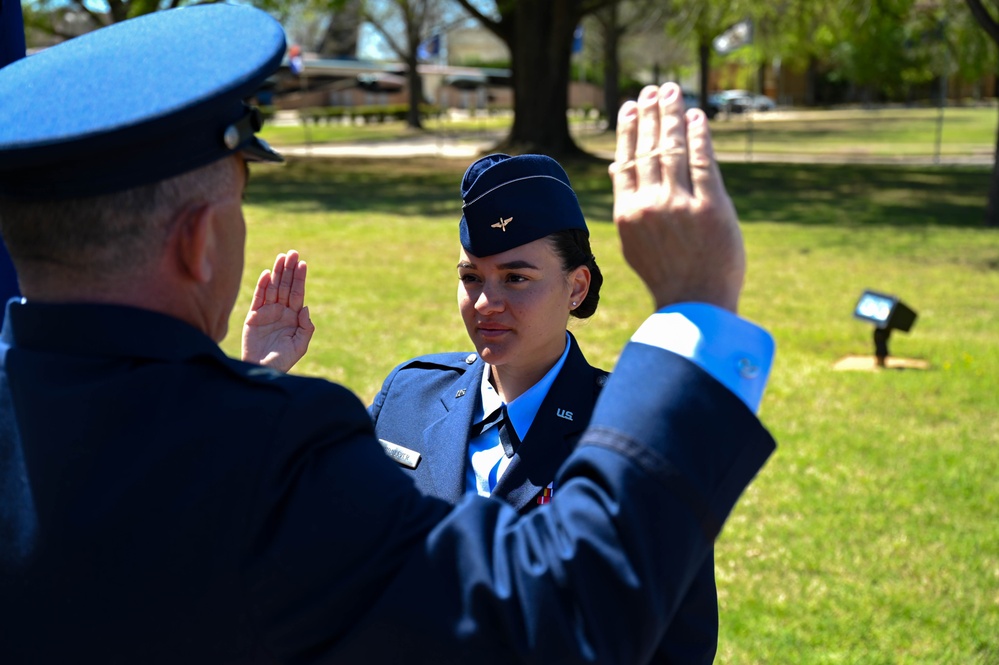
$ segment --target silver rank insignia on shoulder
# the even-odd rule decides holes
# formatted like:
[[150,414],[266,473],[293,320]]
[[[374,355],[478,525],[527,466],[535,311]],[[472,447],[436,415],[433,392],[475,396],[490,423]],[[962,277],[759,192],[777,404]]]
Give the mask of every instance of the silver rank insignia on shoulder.
[[382,446],[386,454],[402,465],[411,469],[415,469],[418,465],[421,459],[421,455],[415,451],[389,441],[379,438],[379,442]]
[[506,227],[512,221],[513,217],[511,217],[504,219],[500,216],[500,221],[491,225],[492,228],[497,228],[505,233]]
[[271,368],[261,366],[249,369],[245,374],[249,377],[262,377],[272,379],[281,376],[280,372]]

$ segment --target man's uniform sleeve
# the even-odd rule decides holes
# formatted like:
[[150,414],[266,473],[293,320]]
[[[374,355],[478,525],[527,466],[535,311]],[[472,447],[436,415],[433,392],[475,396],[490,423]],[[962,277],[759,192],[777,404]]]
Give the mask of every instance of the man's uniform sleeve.
[[[289,447],[273,465],[261,506],[266,515],[255,541],[257,556],[250,571],[257,614],[274,655],[291,662],[507,663],[512,662],[646,662],[735,502],[774,448],[773,441],[745,403],[696,365],[672,352],[634,342],[625,349],[598,402],[589,429],[559,474],[560,499],[523,517],[500,501],[470,496],[454,508],[419,495],[374,440],[363,406],[343,396],[325,412],[339,414],[298,433],[302,444]],[[288,417],[306,419],[319,405],[303,400]]]

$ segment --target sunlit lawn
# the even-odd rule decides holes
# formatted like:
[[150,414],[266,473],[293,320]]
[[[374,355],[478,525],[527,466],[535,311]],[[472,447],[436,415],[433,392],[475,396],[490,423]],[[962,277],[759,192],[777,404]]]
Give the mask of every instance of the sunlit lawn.
[[[743,115],[717,116],[710,124],[716,150],[721,153],[825,155],[851,155],[859,157],[884,157],[950,155],[991,155],[995,148],[996,129],[999,118],[996,107],[954,107],[945,109],[941,118],[939,110],[930,108],[901,109],[897,108],[871,109],[777,111]],[[609,154],[613,151],[614,135],[586,133],[579,138],[588,149]]]
[[[750,265],[741,313],[769,328],[778,340],[778,356],[761,415],[780,443],[777,452],[739,504],[717,546],[717,571],[721,609],[720,663],[852,663],[999,664],[999,290],[999,232],[979,227],[988,179],[987,169],[727,164],[723,171],[742,219]],[[319,331],[300,372],[341,381],[369,401],[392,366],[419,353],[470,349],[455,307],[459,180],[466,161],[341,159],[336,161],[293,161],[286,166],[255,168],[248,196],[249,255],[239,310],[248,303],[252,282],[279,249],[297,248],[310,263],[309,303]],[[597,316],[573,327],[590,362],[612,369],[620,347],[649,311],[650,300],[623,262],[610,218],[611,195],[603,163],[569,168],[591,227],[595,252],[606,278]],[[871,353],[871,328],[850,316],[857,298],[866,287],[898,295],[919,313],[912,332],[891,337],[892,354],[929,361],[927,371],[838,372],[832,369],[837,358]],[[236,354],[242,311],[236,311],[225,349]]]
[[458,120],[444,119],[433,117],[424,119],[424,131],[409,129],[404,122],[395,120],[382,123],[367,123],[356,121],[347,121],[337,118],[326,121],[276,125],[272,123],[266,124],[261,134],[267,141],[275,145],[296,145],[313,143],[344,142],[367,142],[376,143],[434,136],[451,139],[473,138],[482,134],[508,130],[511,124],[511,118],[508,114],[491,116],[484,114]]

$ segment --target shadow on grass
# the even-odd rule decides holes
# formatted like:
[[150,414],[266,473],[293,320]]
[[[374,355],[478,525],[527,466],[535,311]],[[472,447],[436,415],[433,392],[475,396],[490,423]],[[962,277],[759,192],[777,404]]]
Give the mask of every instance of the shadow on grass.
[[846,226],[857,225],[982,227],[990,173],[985,169],[973,167],[922,167],[859,165],[750,164],[724,164],[723,176],[743,221],[789,222],[814,225],[828,224]]
[[[910,167],[863,165],[815,165],[760,163],[740,164],[723,164],[723,177],[744,223],[760,221],[816,225],[861,226],[865,225],[981,227],[990,174],[986,169],[967,167]],[[255,168],[247,194],[248,202],[299,212],[362,212],[445,217],[450,221],[461,215],[459,181],[470,160],[422,157],[379,159],[352,158],[291,160],[286,166]],[[587,219],[592,223],[611,221],[613,203],[611,185],[604,162],[584,161],[565,164]]]
[[[286,165],[253,168],[250,185],[247,191],[247,203],[271,206],[293,212],[362,212],[423,216],[444,216],[451,222],[461,216],[460,180],[471,160],[421,157],[373,159],[348,157],[331,159],[290,159]],[[595,222],[610,222],[612,205],[611,185],[607,173],[607,163],[595,160],[583,160],[566,164],[586,218]]]
[[461,161],[429,158],[391,159],[338,158],[332,159],[292,159],[285,165],[277,167],[267,166],[253,169],[246,200],[250,203],[271,206],[295,212],[348,212],[367,211],[409,215],[441,215],[460,212],[459,182],[466,164]]

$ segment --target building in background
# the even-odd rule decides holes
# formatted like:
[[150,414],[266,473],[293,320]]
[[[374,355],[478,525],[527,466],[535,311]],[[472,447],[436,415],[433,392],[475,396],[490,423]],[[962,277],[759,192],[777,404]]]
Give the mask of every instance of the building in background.
[[454,66],[473,65],[499,67],[509,67],[511,56],[506,44],[492,32],[476,25],[455,27],[446,32],[447,54],[447,64]]

